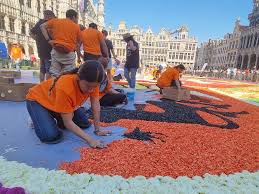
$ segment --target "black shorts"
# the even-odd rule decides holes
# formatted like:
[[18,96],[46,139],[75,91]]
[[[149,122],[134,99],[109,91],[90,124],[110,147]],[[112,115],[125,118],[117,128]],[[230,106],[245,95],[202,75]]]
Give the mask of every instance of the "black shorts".
[[96,61],[102,56],[98,55],[95,55],[85,52],[84,53],[84,61],[92,60],[96,60]]
[[120,104],[122,104],[124,101],[125,103],[125,101],[127,97],[126,95],[122,93],[117,93],[119,94],[105,94],[100,100],[100,105],[105,107],[106,106],[114,106]]

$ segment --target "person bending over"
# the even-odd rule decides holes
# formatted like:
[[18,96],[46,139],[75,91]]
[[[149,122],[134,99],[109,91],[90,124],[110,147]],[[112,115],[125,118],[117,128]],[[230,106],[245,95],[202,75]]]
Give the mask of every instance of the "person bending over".
[[93,139],[82,130],[80,126],[84,127],[89,126],[88,119],[81,106],[89,97],[93,111],[93,118],[95,130],[95,135],[104,136],[111,133],[111,131],[104,130],[100,128],[100,114],[99,91],[100,82],[103,80],[105,73],[101,64],[96,61],[88,61],[72,72],[70,74],[62,75],[56,78],[50,79],[39,84],[30,89],[26,97],[27,101],[27,109],[33,122],[36,134],[43,143],[53,144],[58,143],[62,140],[63,134],[56,122],[56,115],[60,115],[66,128],[85,140],[92,148],[101,148],[106,147],[101,142]]
[[176,66],[172,68],[172,67],[167,68],[161,75],[157,81],[157,85],[161,90],[165,87],[176,87],[179,91],[181,88],[180,75],[185,69],[184,65],[180,64],[181,65]]

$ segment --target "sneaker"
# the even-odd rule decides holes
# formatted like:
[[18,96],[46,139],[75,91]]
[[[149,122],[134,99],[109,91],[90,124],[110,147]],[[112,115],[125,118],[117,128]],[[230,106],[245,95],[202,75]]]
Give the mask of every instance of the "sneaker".
[[128,99],[126,95],[125,98],[123,102],[126,106],[128,103]]

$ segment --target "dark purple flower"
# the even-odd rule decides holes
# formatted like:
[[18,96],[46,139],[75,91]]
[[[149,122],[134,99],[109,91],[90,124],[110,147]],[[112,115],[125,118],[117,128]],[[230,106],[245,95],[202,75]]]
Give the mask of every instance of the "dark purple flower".
[[10,189],[5,193],[8,194],[25,194],[25,190],[23,188],[19,187],[15,187]]
[[25,194],[25,190],[23,188],[19,187],[15,187],[10,189],[11,188],[0,187],[0,194]]
[[4,187],[0,187],[0,194],[6,194],[7,193],[9,189]]

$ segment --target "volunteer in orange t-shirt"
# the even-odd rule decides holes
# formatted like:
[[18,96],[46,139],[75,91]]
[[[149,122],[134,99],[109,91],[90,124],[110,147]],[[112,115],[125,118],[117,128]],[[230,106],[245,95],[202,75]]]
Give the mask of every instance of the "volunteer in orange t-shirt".
[[71,9],[66,12],[66,19],[53,19],[41,25],[41,29],[42,33],[46,39],[53,48],[51,52],[51,61],[50,74],[55,77],[59,76],[63,72],[68,72],[74,68],[76,60],[76,56],[75,51],[77,51],[79,44],[81,41],[81,34],[80,27],[78,24],[78,13]]
[[157,86],[162,89],[165,87],[175,87],[179,89],[181,89],[180,75],[185,69],[184,65],[181,64],[181,65],[176,66],[172,68],[172,67],[167,68],[161,75],[157,81]]
[[110,80],[108,78],[106,74],[105,77],[101,83],[100,84],[100,89],[99,87],[100,95],[99,93],[100,101],[100,105],[104,107],[111,106],[113,106],[124,103],[127,104],[127,96],[123,93],[118,91],[122,91],[120,90],[116,90],[112,88],[112,84]]
[[88,119],[81,107],[86,100],[90,97],[91,105],[93,112],[95,132],[97,135],[102,136],[111,133],[110,131],[102,130],[99,125],[100,119],[99,88],[100,83],[103,79],[105,74],[104,70],[101,64],[96,61],[89,61],[84,64],[77,70],[70,74],[63,75],[57,78],[47,80],[39,84],[30,89],[26,97],[27,101],[27,108],[33,122],[36,134],[42,142],[51,144],[61,142],[63,135],[60,125],[64,124],[65,127],[86,141],[92,148],[102,148],[105,146],[99,141],[95,141],[80,128],[86,128],[90,126]]
[[97,25],[94,23],[90,23],[89,26],[89,28],[81,32],[82,41],[84,52],[84,61],[91,60],[99,60],[102,55],[105,59],[106,58],[108,64],[108,57],[109,57],[107,45],[106,46],[105,40],[101,32],[99,30],[98,32]]
[[11,59],[12,59],[16,61],[17,60],[21,60],[23,58],[23,54],[22,49],[19,45],[15,44],[13,44],[13,47],[12,45],[10,53]]

